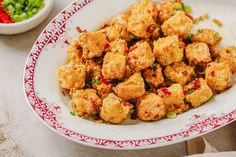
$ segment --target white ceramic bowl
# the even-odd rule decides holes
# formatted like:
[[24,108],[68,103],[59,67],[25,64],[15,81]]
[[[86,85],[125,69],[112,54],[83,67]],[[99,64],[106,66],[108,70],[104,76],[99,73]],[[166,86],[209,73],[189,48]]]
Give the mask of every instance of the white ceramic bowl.
[[31,18],[21,22],[9,24],[4,24],[0,23],[0,34],[17,34],[25,32],[30,30],[37,26],[48,16],[54,5],[55,0],[44,0],[45,4],[45,7],[41,9],[38,13]]
[[[45,29],[38,38],[29,54],[25,67],[24,78],[24,92],[31,109],[40,120],[53,131],[73,141],[86,145],[100,148],[111,149],[140,149],[158,147],[172,144],[187,140],[205,134],[228,124],[236,120],[236,85],[227,91],[214,97],[211,101],[200,107],[189,111],[178,116],[174,119],[165,119],[154,122],[142,122],[132,121],[132,124],[124,123],[120,125],[100,124],[70,115],[70,111],[68,103],[62,95],[58,84],[57,75],[57,68],[65,64],[66,56],[66,48],[71,41],[79,36],[76,27],[79,26],[83,29],[90,31],[96,30],[103,23],[115,15],[127,10],[129,5],[136,0],[80,0],[73,3],[63,10]],[[215,25],[210,20],[202,22],[194,26],[194,29],[204,28],[204,27],[216,29],[224,37],[220,47],[231,45],[236,45],[236,20],[235,9],[236,1],[232,0],[228,0],[226,4],[224,0],[186,0],[185,2],[193,6],[194,14],[194,18],[208,11],[211,17],[220,19],[224,24],[224,28],[219,28]]]

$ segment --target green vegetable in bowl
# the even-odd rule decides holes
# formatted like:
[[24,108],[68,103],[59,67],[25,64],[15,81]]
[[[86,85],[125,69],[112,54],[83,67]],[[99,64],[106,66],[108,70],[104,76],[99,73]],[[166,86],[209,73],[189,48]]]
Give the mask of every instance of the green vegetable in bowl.
[[1,4],[4,8],[6,12],[8,12],[11,18],[16,22],[20,22],[26,20],[30,18],[36,14],[37,14],[39,10],[43,8],[45,5],[44,1],[42,0],[3,0]]

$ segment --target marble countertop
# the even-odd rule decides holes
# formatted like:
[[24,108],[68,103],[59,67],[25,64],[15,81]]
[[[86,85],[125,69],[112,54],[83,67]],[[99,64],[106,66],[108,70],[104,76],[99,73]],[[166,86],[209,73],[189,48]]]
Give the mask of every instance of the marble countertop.
[[[132,151],[123,151],[101,150],[80,145],[70,141],[56,134],[47,128],[34,116],[24,98],[22,87],[22,79],[24,66],[28,53],[37,37],[42,30],[53,17],[63,8],[73,0],[68,0],[66,1],[57,1],[53,11],[46,21],[36,28],[31,31],[22,34],[9,36],[0,35],[0,88],[1,86],[0,95],[0,157],[62,157],[66,156],[73,157],[91,157],[95,156],[99,157],[132,156],[140,156],[140,157],[157,155],[165,157],[179,157],[187,154],[186,146],[185,142],[166,147],[146,150]],[[236,127],[236,123],[233,123],[225,127],[205,136],[206,139],[220,151],[236,150],[236,137],[235,133]]]

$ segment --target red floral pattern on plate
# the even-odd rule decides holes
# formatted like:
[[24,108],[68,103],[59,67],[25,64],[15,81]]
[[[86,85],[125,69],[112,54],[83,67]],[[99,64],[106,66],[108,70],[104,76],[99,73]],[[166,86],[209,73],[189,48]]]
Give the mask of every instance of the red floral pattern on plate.
[[[60,13],[46,28],[42,33],[36,42],[30,53],[28,57],[27,63],[25,67],[24,80],[24,86],[25,94],[29,103],[34,111],[39,117],[42,120],[53,130],[70,139],[86,145],[95,146],[103,148],[114,149],[129,149],[144,148],[148,148],[166,145],[175,143],[189,139],[203,134],[212,131],[212,130],[223,126],[235,120],[236,118],[236,110],[232,111],[232,112],[216,116],[216,115],[209,116],[203,115],[194,115],[191,123],[186,130],[181,130],[180,132],[166,136],[160,137],[156,137],[148,139],[120,141],[90,137],[73,131],[66,128],[61,125],[58,121],[56,112],[60,107],[56,106],[51,110],[52,105],[44,99],[40,99],[37,95],[35,91],[34,82],[34,76],[36,64],[39,57],[42,51],[47,45],[51,44],[55,44],[61,35],[65,33],[66,25],[67,20],[76,13],[82,8],[94,0],[85,0],[82,2],[76,2],[72,3],[70,7]],[[68,44],[66,40],[65,44]]]

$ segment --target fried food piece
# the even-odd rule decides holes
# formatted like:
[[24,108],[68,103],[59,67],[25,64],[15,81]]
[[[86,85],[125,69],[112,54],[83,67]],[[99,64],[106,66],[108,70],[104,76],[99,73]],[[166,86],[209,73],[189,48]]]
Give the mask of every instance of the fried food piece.
[[147,68],[149,69],[144,70],[143,75],[146,82],[155,86],[156,87],[157,87],[161,84],[164,83],[164,78],[162,72],[162,67],[158,64],[154,64],[153,63],[152,68]]
[[130,52],[128,54],[128,63],[131,69],[135,71],[139,71],[149,67],[153,64],[155,59],[154,56],[154,55],[150,46],[147,41],[144,42],[140,42],[136,43],[133,47],[130,48]]
[[194,68],[188,65],[187,65],[183,62],[177,62],[179,63],[175,63],[166,67],[164,71],[164,76],[165,74],[166,78],[173,82],[178,83],[182,85],[184,85],[189,81],[191,80],[194,75]]
[[193,42],[201,42],[206,43],[209,47],[211,52],[215,52],[215,51],[217,47],[220,43],[222,39],[222,38],[219,33],[212,29],[202,29],[198,31],[198,33],[193,36],[192,39]]
[[199,42],[200,43],[195,42],[195,43],[190,44],[186,47],[185,51],[186,49],[186,59],[188,60],[189,64],[194,66],[197,65],[204,67],[208,64],[207,63],[211,62],[212,61],[210,51],[209,53],[209,49],[207,45],[207,44]]
[[127,104],[123,101],[113,93],[111,93],[104,99],[103,100],[100,115],[100,116],[105,122],[109,122],[115,124],[121,123],[124,120],[128,117],[130,110],[132,107],[131,105],[125,105]]
[[[148,38],[152,36],[153,34],[153,32],[159,32],[160,28],[159,25],[157,25],[153,18],[151,14],[133,14],[135,15],[131,15],[131,17],[129,19],[127,29],[128,31],[137,37],[142,38]],[[159,36],[159,33],[158,33],[154,36],[157,37]]]
[[234,46],[230,46],[221,50],[217,53],[217,60],[219,60],[219,62],[223,62],[229,64],[231,69],[232,73],[236,73],[236,47]]
[[221,92],[229,88],[230,86],[230,82],[232,74],[230,68],[229,64],[227,63],[221,62],[223,63],[212,62],[207,65],[205,78],[208,85],[212,90],[219,92]]
[[138,99],[137,110],[137,114],[140,120],[151,121],[158,120],[165,116],[166,112],[166,108],[163,101],[161,97],[154,93],[149,93],[145,95]]
[[72,108],[75,112],[76,115],[81,116],[87,117],[95,114],[98,113],[99,106],[100,106],[102,102],[100,98],[97,96],[96,91],[96,90],[91,89],[87,89],[85,90],[77,90],[72,94],[72,98],[70,102],[70,104]]
[[66,64],[58,69],[58,77],[60,85],[62,88],[70,90],[75,89],[80,89],[84,87],[85,85],[86,70],[86,66],[82,64],[81,65],[77,64]]
[[122,15],[118,15],[114,17],[109,21],[108,20],[107,25],[113,27],[117,29],[120,35],[120,38],[126,40],[126,41],[130,41],[131,39],[130,34],[127,30],[128,20],[130,16],[129,14],[120,14]]
[[74,40],[67,49],[67,63],[72,63],[81,64],[83,63],[82,54],[82,50],[79,43],[79,40]]
[[101,99],[104,99],[112,90],[112,85],[110,84],[106,84],[102,82],[99,81],[99,83],[95,83],[92,85],[93,87],[97,92],[97,93]]
[[80,39],[79,37],[79,42],[83,50],[83,52],[82,57],[86,59],[90,59],[96,57],[100,57],[106,49],[106,44],[107,46],[108,42],[106,39],[106,36],[102,33],[98,31],[96,32],[88,32],[81,34]]
[[107,79],[117,79],[122,80],[124,76],[125,72],[126,64],[126,58],[124,54],[119,53],[113,54],[115,53],[107,52],[105,56],[102,68],[102,72],[103,76]]
[[175,62],[180,62],[183,58],[184,54],[183,53],[184,49],[180,46],[182,46],[178,38],[179,37],[175,35],[167,37],[157,39],[159,40],[154,41],[153,46],[154,44],[154,49],[153,51],[154,55],[157,60],[162,66],[166,66],[171,64]]
[[190,83],[184,87],[184,93],[186,94],[185,98],[187,102],[191,103],[191,105],[195,108],[199,107],[200,106],[207,101],[213,96],[213,93],[211,89],[207,84],[207,82],[202,78],[198,78]]
[[123,39],[118,39],[110,43],[110,51],[113,53],[118,53],[125,54],[126,52],[127,50],[128,52],[127,42]]
[[85,61],[86,69],[86,74],[92,77],[95,77],[96,76],[100,73],[101,69],[102,69],[100,64],[96,63],[93,59],[90,59]]
[[161,25],[161,28],[165,36],[167,36],[176,35],[180,37],[187,38],[187,37],[193,26],[193,22],[188,16],[187,17],[183,11],[178,11],[175,15],[171,17],[167,20]]
[[101,32],[105,35],[107,40],[110,41],[110,42],[120,38],[120,35],[118,30],[114,27],[108,27],[110,26],[106,27],[100,30],[100,32]]
[[140,72],[139,74],[138,72],[134,74],[128,79],[124,82],[119,83],[114,89],[114,91],[118,96],[124,100],[126,100],[138,98],[145,94],[145,86],[144,81]]
[[169,87],[167,88],[162,88],[158,90],[158,95],[162,98],[167,109],[173,105],[180,105],[184,104],[184,98],[185,98],[182,86],[179,84],[174,84]]

